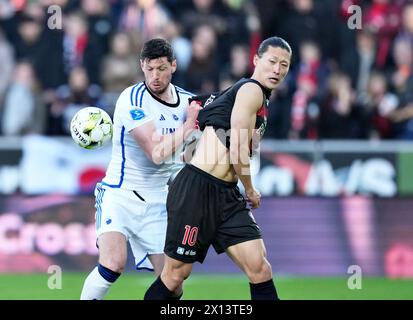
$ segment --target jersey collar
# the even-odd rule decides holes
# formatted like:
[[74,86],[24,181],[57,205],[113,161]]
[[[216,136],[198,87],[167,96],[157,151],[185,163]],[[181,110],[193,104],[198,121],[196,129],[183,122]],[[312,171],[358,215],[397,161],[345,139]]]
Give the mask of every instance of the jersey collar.
[[174,90],[175,90],[175,94],[177,98],[177,102],[175,103],[169,103],[161,99],[152,93],[148,86],[147,86],[145,82],[144,83],[144,84],[147,90],[152,97],[160,103],[168,107],[175,108],[179,106],[180,102],[180,97],[175,86],[171,84]]

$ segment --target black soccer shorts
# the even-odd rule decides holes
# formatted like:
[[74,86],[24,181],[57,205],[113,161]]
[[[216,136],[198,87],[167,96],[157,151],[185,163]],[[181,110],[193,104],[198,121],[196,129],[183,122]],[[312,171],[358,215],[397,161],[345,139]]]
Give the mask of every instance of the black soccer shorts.
[[194,166],[187,164],[179,173],[170,186],[167,200],[168,222],[164,253],[170,257],[186,263],[192,263],[196,261],[203,262],[211,243],[218,254],[222,253],[230,246],[247,241],[261,238],[261,231],[256,223],[244,197],[242,196],[236,183],[226,182],[215,177]]

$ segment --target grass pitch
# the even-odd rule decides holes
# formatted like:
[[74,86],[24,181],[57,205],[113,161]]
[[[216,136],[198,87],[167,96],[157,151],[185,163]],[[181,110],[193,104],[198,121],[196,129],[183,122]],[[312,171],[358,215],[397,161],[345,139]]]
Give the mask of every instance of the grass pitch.
[[[413,279],[362,278],[362,289],[349,289],[347,285],[347,278],[315,278],[293,277],[280,277],[275,280],[278,292],[282,300],[357,300],[361,299],[372,300],[413,299]],[[48,282],[51,275],[47,274],[0,274],[0,300],[78,300],[87,273],[74,273],[64,272],[62,276],[61,289],[49,289]],[[183,300],[250,300],[248,281],[243,275],[218,275],[194,274],[186,281]],[[155,278],[151,274],[124,273],[112,287],[105,299],[114,300],[141,300],[146,290]],[[59,283],[50,281],[55,285]]]

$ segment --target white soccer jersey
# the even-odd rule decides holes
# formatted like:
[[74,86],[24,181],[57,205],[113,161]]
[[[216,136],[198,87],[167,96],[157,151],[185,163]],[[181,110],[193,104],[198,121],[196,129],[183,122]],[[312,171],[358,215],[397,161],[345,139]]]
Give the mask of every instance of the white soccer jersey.
[[[170,83],[176,103],[170,104],[162,101],[151,93],[144,82],[141,82],[126,89],[122,92],[117,101],[114,115],[113,142],[112,157],[104,178],[102,184],[114,188],[120,188],[139,191],[155,191],[168,190],[166,185],[171,175],[181,168],[183,164],[175,161],[167,161],[160,165],[156,165],[148,158],[130,133],[134,129],[148,122],[153,120],[157,129],[158,135],[170,134],[180,127],[185,120],[188,99],[192,94]],[[179,157],[174,156],[173,158],[179,159]]]

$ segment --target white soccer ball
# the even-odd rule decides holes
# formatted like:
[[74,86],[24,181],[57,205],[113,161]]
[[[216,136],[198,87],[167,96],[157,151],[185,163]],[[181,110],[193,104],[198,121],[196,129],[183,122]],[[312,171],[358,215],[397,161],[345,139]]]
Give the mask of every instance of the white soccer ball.
[[109,115],[102,109],[95,107],[85,107],[77,112],[72,119],[70,127],[71,135],[76,144],[87,149],[95,149],[104,145],[107,141],[111,140],[113,132],[113,124]]

